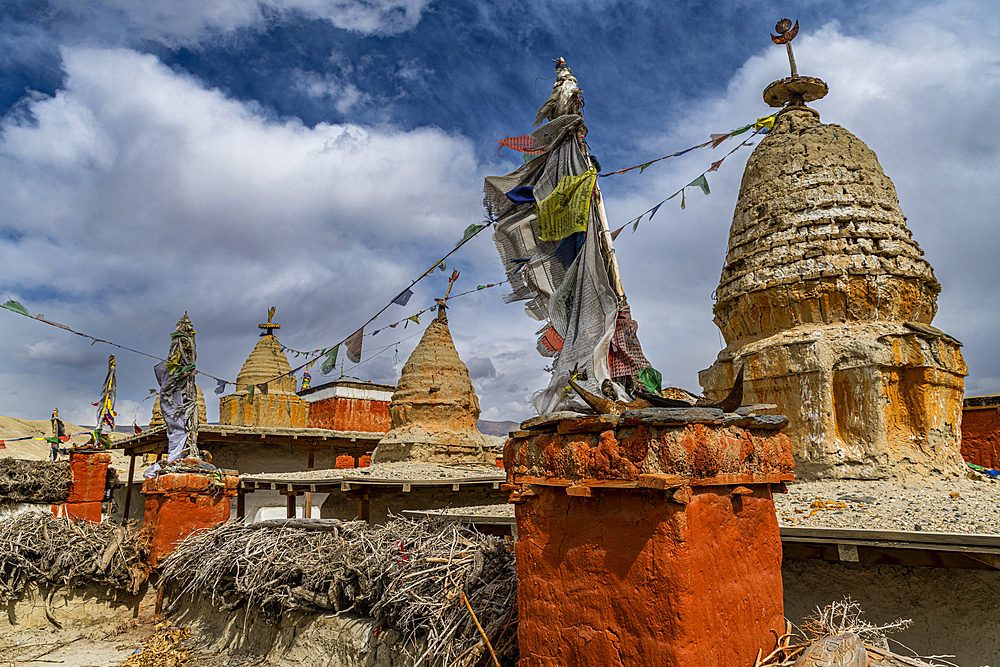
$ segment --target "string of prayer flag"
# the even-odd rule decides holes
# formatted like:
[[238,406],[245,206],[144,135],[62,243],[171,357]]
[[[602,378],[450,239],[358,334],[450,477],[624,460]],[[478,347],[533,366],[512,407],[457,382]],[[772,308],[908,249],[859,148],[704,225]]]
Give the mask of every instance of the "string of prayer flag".
[[352,336],[345,341],[347,346],[347,358],[354,363],[359,363],[361,359],[363,339],[363,334],[364,326],[355,332]]

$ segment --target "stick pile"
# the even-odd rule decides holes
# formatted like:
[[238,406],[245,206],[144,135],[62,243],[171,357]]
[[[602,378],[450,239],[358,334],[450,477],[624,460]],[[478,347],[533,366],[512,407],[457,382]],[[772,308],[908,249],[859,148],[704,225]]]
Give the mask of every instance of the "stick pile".
[[40,460],[29,460],[9,458],[2,458],[0,462],[0,503],[32,503],[47,504],[64,502],[68,496],[71,480],[70,463],[66,461],[55,462]]
[[[422,648],[415,665],[469,667],[477,665],[515,665],[518,657],[517,644],[516,575],[513,556],[501,539],[480,534],[472,528],[440,520],[416,521],[396,519],[384,525],[371,527],[364,522],[312,521],[308,527],[283,527],[284,521],[253,524],[227,523],[187,537],[166,561],[163,581],[173,581],[185,593],[209,598],[215,606],[227,611],[244,605],[261,613],[269,622],[275,622],[284,610],[354,612],[375,618],[381,625],[399,630],[407,642]],[[301,520],[288,525],[307,525]]]
[[48,514],[26,513],[0,523],[0,600],[13,601],[33,582],[50,587],[45,609],[49,620],[59,626],[48,607],[58,586],[70,587],[91,584],[106,585],[135,595],[148,576],[148,547],[144,537],[129,527],[121,527],[106,523],[97,524],[54,517]]

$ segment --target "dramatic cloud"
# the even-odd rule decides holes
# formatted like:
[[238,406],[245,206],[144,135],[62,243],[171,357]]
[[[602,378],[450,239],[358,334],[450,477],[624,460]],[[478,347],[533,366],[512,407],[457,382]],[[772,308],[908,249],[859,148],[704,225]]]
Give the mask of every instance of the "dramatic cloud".
[[144,2],[140,0],[99,0],[83,3],[73,0],[50,0],[56,12],[83,20],[98,32],[115,29],[127,32],[132,39],[154,40],[176,45],[191,43],[244,28],[261,28],[295,16],[328,21],[338,28],[365,34],[389,35],[414,28],[429,0],[163,0],[155,2]]
[[[389,53],[389,41],[375,40],[370,63],[334,50],[325,69],[314,63],[282,69],[285,89],[365,122],[304,124],[299,117],[207,84],[183,68],[131,49],[61,47],[61,82],[53,95],[26,93],[0,123],[0,264],[5,268],[2,298],[21,299],[30,309],[103,338],[162,356],[174,324],[186,309],[199,332],[199,369],[232,380],[252,348],[267,306],[277,305],[283,343],[301,351],[331,345],[350,334],[457,242],[468,224],[481,221],[481,177],[514,169],[513,161],[498,165],[494,150],[476,150],[487,138],[529,130],[533,100],[501,96],[514,75],[489,58],[476,63],[477,78],[457,79],[453,89],[427,92],[428,108],[447,106],[477,131],[443,131],[426,117],[393,125],[378,107],[385,96],[406,97],[410,87],[370,96],[363,84],[377,63],[396,63],[392,79],[421,88],[443,67],[421,51]],[[997,16],[985,3],[948,2],[882,21],[877,31],[834,24],[802,31],[794,44],[800,71],[827,80],[831,94],[814,105],[825,122],[843,125],[871,147],[896,185],[910,228],[944,285],[936,324],[965,342],[970,393],[1000,390],[1000,357],[991,348],[998,317],[995,211],[1000,209],[998,141],[990,126],[1000,101]],[[711,313],[743,167],[751,149],[743,148],[709,176],[711,196],[689,190],[686,211],[674,199],[615,244],[643,348],[668,383],[698,390],[697,371],[711,365],[722,344]],[[767,45],[736,70],[721,68],[716,86],[679,110],[669,100],[638,110],[633,100],[651,81],[620,76],[624,65],[605,54],[578,73],[587,95],[590,142],[610,170],[684,148],[769,113],[759,97],[764,86],[788,72],[783,49]],[[0,322],[9,353],[0,357],[0,413],[44,419],[55,405],[77,422],[89,423],[109,351],[119,357],[120,408],[148,420],[153,360],[98,344],[3,311]],[[535,351],[535,323],[494,288],[460,298],[449,310],[450,329],[474,379],[486,420],[530,417],[529,396],[547,383],[546,360]],[[257,25],[289,12],[328,18],[341,27],[378,33],[416,24],[425,3],[234,3],[170,4],[164,9],[104,1],[94,12],[117,12],[152,39],[196,40],[208,32]],[[421,283],[407,308],[393,306],[368,329],[362,365],[343,364],[344,374],[393,383],[428,321],[387,326],[429,305],[445,291],[452,268],[462,272],[456,291],[503,279],[488,229]],[[646,172],[601,179],[612,225],[618,227],[684,185],[736,145],[730,143],[651,166]],[[44,37],[24,31],[2,38],[31,48]],[[211,419],[218,417],[213,381],[202,380]],[[538,38],[551,51],[550,38],[526,32],[520,48]],[[327,380],[313,368],[313,385]]]

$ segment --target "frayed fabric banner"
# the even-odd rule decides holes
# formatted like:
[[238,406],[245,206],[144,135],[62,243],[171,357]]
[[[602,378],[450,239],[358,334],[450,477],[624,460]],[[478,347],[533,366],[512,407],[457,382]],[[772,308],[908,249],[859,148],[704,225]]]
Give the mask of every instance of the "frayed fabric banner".
[[361,359],[363,338],[363,332],[364,326],[345,341],[347,347],[347,358],[354,363],[360,363]]

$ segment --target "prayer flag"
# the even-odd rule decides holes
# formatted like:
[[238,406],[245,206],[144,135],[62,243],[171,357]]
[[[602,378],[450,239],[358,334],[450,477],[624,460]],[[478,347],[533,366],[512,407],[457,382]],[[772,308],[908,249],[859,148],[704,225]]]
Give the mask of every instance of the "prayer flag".
[[574,233],[586,231],[591,205],[591,200],[597,176],[596,170],[591,169],[582,174],[563,176],[551,194],[539,203],[537,215],[538,225],[538,239],[548,241],[558,241]]
[[628,224],[627,222],[626,224],[622,226],[616,230],[611,233],[611,237],[614,241],[620,234]]
[[16,301],[12,300],[8,300],[7,302],[3,303],[1,307],[26,316],[30,316],[27,310],[23,305]]
[[713,149],[722,143],[728,138],[730,137],[732,133],[727,133],[723,134],[710,134],[711,141],[711,145]]
[[710,190],[708,182],[704,174],[703,174],[684,187],[698,187],[702,190],[705,195],[710,195]]
[[681,194],[682,197],[681,208],[683,211],[686,207],[686,198],[684,189],[682,189]]
[[133,425],[135,434],[137,435],[142,433],[142,429],[134,422]]
[[756,131],[762,128],[766,128],[768,130],[772,129],[777,115],[771,115],[763,117],[757,119],[753,126]]
[[[331,371],[335,369],[339,348],[339,344],[326,353],[326,357],[321,366],[321,373],[325,375],[329,374]],[[310,367],[315,361],[309,363]],[[309,366],[305,367],[308,369]]]
[[725,158],[724,158],[720,160],[712,163],[712,165],[708,171],[709,172],[716,172],[723,162]]
[[374,330],[371,335],[374,336],[378,334],[376,333],[379,333],[381,329],[377,330]]
[[222,394],[225,390],[228,383],[223,380],[217,380],[217,385],[214,391],[215,394]]
[[252,404],[254,399],[255,385],[250,384],[246,386],[248,393],[248,401]]
[[393,299],[391,303],[396,304],[402,306],[406,306],[409,300],[414,294],[409,288],[403,292]]
[[485,228],[485,225],[477,224],[471,224],[466,228],[462,238],[456,245],[456,248],[460,247],[477,234],[483,229]]
[[347,358],[354,363],[360,363],[361,359],[363,339],[363,327],[358,330],[346,341],[347,347]]
[[261,395],[268,395],[268,383],[267,382],[263,383],[258,383],[256,386],[259,391],[260,391]]
[[636,230],[637,231],[638,226],[645,214],[639,216],[635,221],[633,225],[633,229],[632,231],[634,234]]
[[664,202],[662,202],[658,204],[651,210],[650,215],[650,220],[651,220],[657,211]]

